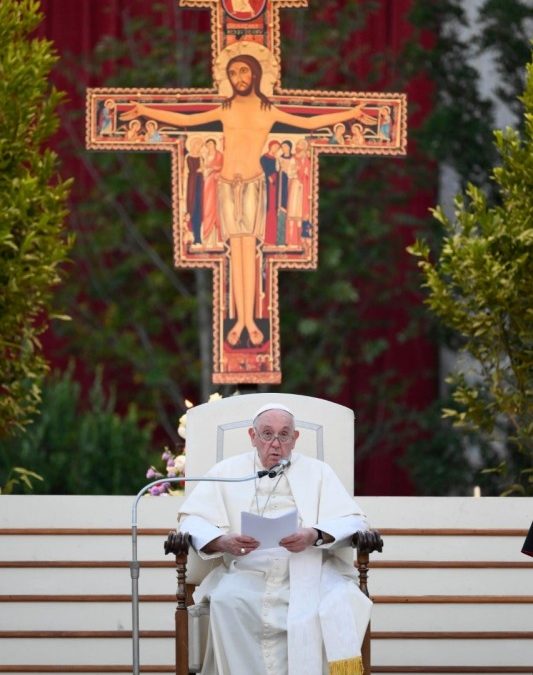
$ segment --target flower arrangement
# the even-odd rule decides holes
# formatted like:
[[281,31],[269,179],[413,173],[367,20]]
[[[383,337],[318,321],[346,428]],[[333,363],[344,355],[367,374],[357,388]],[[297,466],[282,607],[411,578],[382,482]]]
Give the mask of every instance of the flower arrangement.
[[[186,443],[182,446],[179,444],[174,452],[166,445],[161,455],[164,466],[161,470],[151,465],[146,473],[146,478],[154,481],[165,477],[172,478],[185,475],[186,453]],[[153,496],[179,495],[183,493],[183,483],[177,482],[163,482],[151,487],[148,492]],[[177,431],[179,436],[186,441],[186,412],[179,418]],[[208,402],[222,398],[221,394],[215,393],[209,397]],[[187,411],[195,405],[188,400],[184,400]],[[172,488],[173,485],[178,487]]]
[[[184,475],[186,457],[184,451],[179,454],[174,453],[167,447],[165,447],[161,457],[165,465],[165,474],[152,465],[146,472],[146,478],[153,480],[157,480],[166,476],[170,478]],[[177,483],[164,482],[153,486],[148,491],[152,496],[156,496],[170,494],[181,494],[183,488]],[[172,488],[172,485],[178,485],[178,488]]]

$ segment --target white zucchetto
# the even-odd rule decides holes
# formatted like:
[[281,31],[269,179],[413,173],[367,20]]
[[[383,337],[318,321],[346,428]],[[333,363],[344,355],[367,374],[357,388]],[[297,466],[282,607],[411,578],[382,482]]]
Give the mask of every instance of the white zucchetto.
[[269,403],[263,406],[254,414],[253,421],[254,425],[259,416],[264,413],[271,410],[280,410],[286,412],[294,418],[295,416],[293,412],[289,408],[282,404],[276,403]]

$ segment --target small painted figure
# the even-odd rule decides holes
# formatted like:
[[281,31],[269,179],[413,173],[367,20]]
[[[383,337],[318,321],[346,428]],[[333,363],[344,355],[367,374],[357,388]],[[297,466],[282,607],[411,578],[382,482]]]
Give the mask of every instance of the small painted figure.
[[346,130],[345,124],[339,123],[334,125],[333,130],[333,135],[330,137],[329,142],[330,145],[345,145],[345,139],[344,135]]
[[357,147],[365,146],[365,137],[363,131],[363,127],[360,123],[356,123],[351,125],[351,137],[349,141],[350,145]]
[[382,140],[389,141],[391,140],[391,114],[389,106],[384,106],[379,109],[378,116],[378,135]]
[[279,163],[279,181],[280,185],[279,192],[278,220],[277,225],[277,236],[276,243],[279,245],[287,245],[287,240],[286,233],[288,205],[289,201],[289,176],[292,171],[291,163],[293,159],[292,148],[292,141],[286,140],[281,143],[278,165]]
[[189,141],[189,149],[186,159],[187,172],[186,205],[187,210],[186,217],[186,221],[193,235],[193,245],[198,245],[202,244],[201,235],[202,220],[203,214],[202,208],[203,196],[203,186],[204,180],[202,170],[202,161],[201,154],[203,146],[203,139],[199,136],[192,136]]
[[289,195],[287,211],[287,245],[293,247],[301,247],[304,225],[305,221],[307,231],[309,227],[310,210],[309,195],[310,160],[308,150],[308,142],[304,139],[300,139],[296,143],[294,156],[289,167]]
[[265,174],[267,201],[267,207],[265,231],[265,244],[274,246],[277,242],[277,222],[279,191],[279,177],[278,154],[280,150],[280,143],[274,140],[269,142],[267,152],[261,156],[260,161]]
[[141,122],[137,119],[133,119],[129,124],[126,130],[125,135],[125,139],[129,141],[137,142],[142,140],[141,126]]
[[158,124],[153,120],[148,120],[145,126],[146,130],[144,138],[145,142],[150,143],[157,143],[163,141],[163,136],[158,128]]
[[207,246],[212,246],[222,242],[222,236],[218,220],[217,193],[218,182],[223,163],[223,154],[217,149],[216,142],[212,137],[205,141],[204,148],[202,173],[204,177],[203,186],[203,209],[202,242]]
[[113,129],[113,122],[112,109],[115,105],[113,100],[106,100],[101,107],[99,111],[97,126],[97,133],[101,136],[112,135],[114,130]]

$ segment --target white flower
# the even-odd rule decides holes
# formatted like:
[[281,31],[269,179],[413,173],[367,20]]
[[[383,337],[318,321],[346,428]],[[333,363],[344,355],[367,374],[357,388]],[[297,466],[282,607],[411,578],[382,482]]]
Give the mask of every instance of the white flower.
[[181,454],[175,458],[174,464],[174,468],[176,469],[178,473],[182,474],[184,471],[186,462],[186,458],[185,454]]
[[[184,439],[186,438],[186,412],[179,418],[178,425],[178,430],[177,428],[178,435]],[[208,402],[211,402],[219,400],[223,398],[219,393],[215,392],[209,396]],[[194,407],[194,405],[189,399],[185,399],[184,403],[187,410],[188,410]]]
[[178,424],[178,428],[177,431],[180,437],[184,439],[186,438],[186,413],[180,417]]

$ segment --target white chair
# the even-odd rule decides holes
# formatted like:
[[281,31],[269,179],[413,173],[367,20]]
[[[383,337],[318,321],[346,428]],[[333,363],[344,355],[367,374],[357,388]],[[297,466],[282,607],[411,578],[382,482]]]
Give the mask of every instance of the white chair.
[[[300,433],[296,451],[326,462],[333,468],[350,494],[354,494],[354,413],[349,408],[318,398],[288,394],[259,393],[233,396],[191,408],[187,413],[186,436],[187,459],[186,464],[186,476],[203,476],[216,462],[251,449],[248,429],[256,411],[267,402],[283,403],[295,413],[296,427]],[[176,675],[186,675],[190,672],[199,672],[204,654],[208,620],[208,610],[205,605],[191,606],[192,589],[199,583],[216,562],[202,562],[189,545],[188,534],[171,532],[165,544],[165,553],[175,553],[178,578],[176,620]],[[377,530],[355,534],[352,543],[357,550],[357,563],[360,589],[368,595],[367,580],[369,553],[382,548],[382,542]],[[368,628],[362,648],[365,673],[370,673],[370,641]],[[186,494],[194,489],[195,483],[190,481],[186,486]]]

